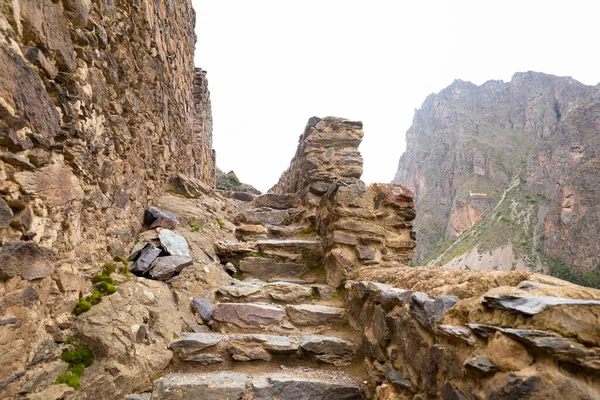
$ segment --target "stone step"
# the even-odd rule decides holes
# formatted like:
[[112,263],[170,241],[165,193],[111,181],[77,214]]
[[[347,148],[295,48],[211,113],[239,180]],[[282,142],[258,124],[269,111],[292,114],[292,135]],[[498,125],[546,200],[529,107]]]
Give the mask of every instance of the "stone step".
[[310,299],[319,300],[325,300],[330,298],[334,295],[335,291],[333,287],[323,284],[300,284],[283,281],[267,282],[257,279],[249,279],[241,281],[234,279],[234,284],[221,287],[217,293],[219,302],[266,302],[299,303]]
[[[217,242],[215,247],[218,254],[224,262],[231,262],[236,266],[240,265],[240,260],[256,257],[261,258],[268,258],[280,263],[304,264],[307,268],[320,268],[322,265],[322,251],[321,242],[319,238],[313,239],[270,239],[245,242]],[[294,273],[298,273],[297,269]]]
[[259,207],[261,208],[249,209],[241,212],[233,216],[233,222],[237,225],[247,224],[264,225],[271,224],[269,225],[286,226],[301,221],[305,213],[304,210],[295,208],[279,210],[268,207]]
[[283,194],[276,194],[268,193],[263,195],[257,196],[254,200],[254,204],[256,208],[267,207],[273,209],[283,210],[296,208],[301,205],[301,200],[299,196],[295,193]]
[[236,362],[260,361],[269,362],[273,360],[279,363],[284,359],[288,362],[298,363],[299,361],[342,366],[350,364],[358,358],[359,346],[353,342],[332,336],[314,335],[287,336],[258,334],[228,334],[206,333],[192,333],[171,342],[171,348],[177,353],[177,360],[183,363],[192,364],[198,367],[217,364],[216,368],[229,367]]
[[235,235],[238,240],[245,241],[273,239],[307,239],[315,236],[314,227],[308,223],[305,224],[285,226],[281,226],[269,224],[264,225],[248,224],[242,224],[236,228]]
[[177,373],[170,373],[154,382],[151,400],[193,400],[242,399],[265,400],[269,399],[290,400],[356,400],[365,398],[358,383],[342,372],[299,369],[293,369],[281,373],[255,374],[232,372],[200,373],[185,374]]
[[241,328],[254,328],[260,330],[267,330],[276,331],[296,329],[303,326],[314,327],[322,327],[326,325],[341,325],[347,322],[345,311],[343,308],[332,307],[323,305],[304,304],[283,306],[275,304],[257,303],[218,303],[214,305],[213,316],[214,321],[220,326],[233,326]]

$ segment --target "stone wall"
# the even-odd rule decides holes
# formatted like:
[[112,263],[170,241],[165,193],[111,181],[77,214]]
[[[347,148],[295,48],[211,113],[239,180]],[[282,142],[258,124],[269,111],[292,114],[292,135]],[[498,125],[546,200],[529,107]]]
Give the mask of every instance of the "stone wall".
[[[347,305],[351,325],[363,332],[363,345],[371,395],[378,400],[419,399],[461,400],[466,399],[592,399],[600,393],[598,315],[591,310],[600,307],[600,292],[541,275],[521,272],[507,273],[488,273],[418,268],[401,268],[391,271],[398,288],[386,284],[364,281],[347,283]],[[418,286],[429,287],[428,293],[414,290]],[[462,298],[452,295],[431,295],[453,291]]]
[[363,170],[362,165],[363,161],[358,149],[363,137],[362,122],[345,120],[341,118],[329,117],[322,118],[312,117],[308,122],[303,133],[300,137],[297,151],[288,168],[282,175],[279,181],[269,192],[278,194],[289,193],[296,193],[300,195],[304,203],[313,207],[317,207],[321,197],[328,189],[331,184],[340,181],[348,184],[357,182],[360,178]]
[[323,197],[317,212],[317,230],[322,240],[324,259],[328,283],[335,287],[341,284],[351,272],[362,267],[386,267],[403,265],[408,267],[416,245],[411,223],[415,216],[412,191],[400,185],[386,184],[373,184],[368,187],[361,181],[349,185],[339,183],[331,185],[329,190]]
[[211,187],[215,187],[216,175],[216,153],[212,146],[212,111],[206,71],[196,67],[195,72],[193,89],[194,107],[192,131],[192,137],[196,139],[197,144],[193,149],[193,158],[195,162],[193,165],[193,175],[207,184]]
[[114,256],[124,256],[139,229],[144,206],[166,189],[167,180],[178,172],[198,178],[211,185],[214,180],[214,158],[211,149],[212,120],[205,72],[194,70],[195,17],[191,1],[162,0],[141,2],[70,0],[0,0],[0,321],[0,347],[10,350],[0,354],[0,398],[11,398],[17,390],[23,393],[52,382],[61,367],[55,343],[67,340],[63,332],[73,321],[73,310],[79,297],[87,295],[91,287],[89,278]]
[[205,71],[194,71],[193,60],[195,42],[194,25],[195,16],[190,1],[171,1],[122,3],[111,1],[96,3],[83,0],[66,0],[59,2],[32,0],[15,1],[1,0],[0,5],[0,56],[3,67],[0,78],[0,242],[29,240],[62,253],[77,250],[83,243],[87,254],[96,250],[119,254],[135,232],[137,218],[130,218],[141,211],[149,198],[160,191],[169,177],[177,172],[198,178],[211,185],[214,181],[214,156],[212,152],[212,119]]

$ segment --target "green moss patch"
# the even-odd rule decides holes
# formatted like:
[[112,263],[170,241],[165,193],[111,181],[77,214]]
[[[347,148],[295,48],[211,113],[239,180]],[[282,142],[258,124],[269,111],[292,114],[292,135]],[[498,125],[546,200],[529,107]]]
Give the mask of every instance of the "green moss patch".
[[60,384],[64,383],[73,388],[78,389],[80,385],[80,379],[85,369],[93,363],[94,359],[93,354],[89,348],[85,346],[80,346],[72,350],[68,350],[62,353],[61,359],[69,364],[70,368],[66,373],[59,376],[55,382],[55,384]]
[[[94,285],[94,290],[92,295],[80,299],[73,312],[77,316],[90,310],[93,306],[98,304],[102,301],[102,297],[118,292],[117,285],[118,283],[110,276],[118,270],[121,275],[129,276],[128,265],[128,260],[118,256],[114,258],[114,262],[104,263],[101,273],[95,274],[92,278],[92,282]],[[122,267],[118,268],[116,262],[123,263]]]

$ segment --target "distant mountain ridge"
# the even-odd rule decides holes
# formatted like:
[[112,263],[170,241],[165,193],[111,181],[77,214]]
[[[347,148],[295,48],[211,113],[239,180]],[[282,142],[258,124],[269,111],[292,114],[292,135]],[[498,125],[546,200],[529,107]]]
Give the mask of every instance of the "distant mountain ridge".
[[564,278],[595,280],[600,266],[600,115],[600,85],[587,86],[569,77],[560,77],[535,72],[515,73],[510,82],[489,81],[479,86],[458,79],[439,93],[428,96],[420,109],[416,110],[412,125],[407,132],[407,150],[401,157],[394,182],[403,184],[414,190],[417,210],[416,226],[418,246],[415,253],[414,264],[457,268],[500,270],[521,269],[549,271]]

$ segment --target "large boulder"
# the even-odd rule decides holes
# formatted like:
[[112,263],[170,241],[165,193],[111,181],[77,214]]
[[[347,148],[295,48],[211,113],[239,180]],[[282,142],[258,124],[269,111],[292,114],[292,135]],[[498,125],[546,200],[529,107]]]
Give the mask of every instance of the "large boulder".
[[144,387],[150,383],[151,378],[167,367],[172,357],[169,345],[175,333],[180,332],[180,323],[179,314],[171,292],[167,284],[162,282],[140,278],[134,278],[120,285],[117,293],[104,297],[101,303],[92,307],[90,311],[80,315],[74,325],[77,338],[91,347],[96,355],[95,361],[82,377],[81,386],[78,391],[78,398],[121,398]]

